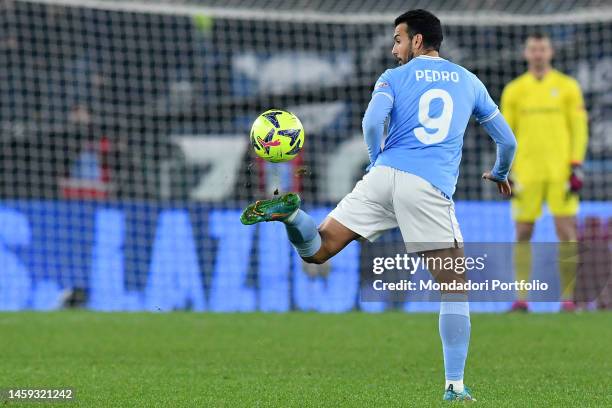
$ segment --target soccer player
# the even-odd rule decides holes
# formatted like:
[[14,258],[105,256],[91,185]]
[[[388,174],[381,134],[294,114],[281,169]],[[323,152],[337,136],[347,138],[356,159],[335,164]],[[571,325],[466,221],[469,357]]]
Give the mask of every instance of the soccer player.
[[[363,130],[370,161],[367,173],[329,215],[318,228],[310,216],[299,208],[299,197],[292,193],[270,200],[259,201],[247,207],[240,218],[246,224],[276,220],[285,224],[289,240],[306,262],[320,264],[325,262],[354,240],[363,238],[372,241],[385,231],[399,226],[408,251],[423,253],[426,258],[463,257],[462,238],[452,199],[457,179],[464,133],[470,116],[474,115],[497,143],[497,160],[492,170],[483,174],[483,178],[496,183],[500,193],[507,196],[512,192],[506,178],[513,159],[516,142],[511,130],[480,80],[466,69],[440,57],[439,51],[443,36],[440,20],[430,12],[418,9],[406,12],[395,20],[392,53],[401,66],[384,72],[375,84],[371,100],[363,118]],[[446,381],[444,400],[473,400],[469,389],[462,383],[470,335],[470,322],[467,295],[463,292],[450,292],[441,294],[439,328],[443,349]],[[438,282],[464,281],[463,275],[448,270],[431,268],[430,272]],[[389,118],[388,133],[381,149],[386,119]]]
[[[559,263],[562,293],[562,308],[566,311],[574,311],[573,294],[576,270],[576,242],[577,236],[575,216],[578,210],[579,200],[578,193],[583,185],[581,166],[587,148],[587,117],[581,92],[576,80],[552,68],[553,50],[549,36],[536,32],[528,36],[523,53],[529,69],[506,86],[502,94],[501,111],[516,135],[519,145],[511,179],[515,182],[512,203],[512,211],[516,226],[515,260],[517,280],[529,280],[531,265],[531,250],[529,242],[532,238],[535,221],[540,217],[542,206],[545,201],[554,218],[557,237],[563,243],[559,247]],[[527,311],[526,292],[519,292],[519,299],[513,304],[512,311]]]

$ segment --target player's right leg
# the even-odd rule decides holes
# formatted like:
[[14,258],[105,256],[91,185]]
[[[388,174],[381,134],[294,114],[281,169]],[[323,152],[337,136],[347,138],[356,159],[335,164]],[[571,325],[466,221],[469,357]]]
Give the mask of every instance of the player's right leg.
[[[516,240],[514,251],[515,279],[519,281],[523,280],[530,281],[532,260],[530,242],[533,234],[535,222],[540,216],[546,192],[545,183],[541,182],[524,183],[516,182],[516,190],[513,194],[511,203],[512,207],[512,215],[515,222]],[[520,311],[524,312],[528,310],[527,295],[527,291],[519,291],[518,298],[512,305],[511,311]]]
[[[531,247],[531,243],[530,242],[533,235],[534,227],[534,222],[524,222],[516,221],[515,226],[516,242],[514,246],[514,253],[515,279],[519,281],[523,280],[527,281],[530,279],[532,262]],[[528,312],[527,292],[522,290],[518,292],[518,299],[512,303],[511,312]]]
[[[442,342],[445,372],[445,391],[443,399],[449,401],[475,401],[469,388],[463,384],[465,366],[468,354],[471,328],[468,297],[464,290],[457,291],[444,291],[441,295],[439,322],[439,331]],[[438,283],[450,283],[454,282],[463,283],[467,280],[466,273],[458,273],[453,269],[444,269],[442,263],[435,260],[444,259],[456,259],[465,257],[463,248],[447,248],[424,252],[425,259],[432,259],[427,262],[431,274]],[[453,265],[458,263],[452,261]]]

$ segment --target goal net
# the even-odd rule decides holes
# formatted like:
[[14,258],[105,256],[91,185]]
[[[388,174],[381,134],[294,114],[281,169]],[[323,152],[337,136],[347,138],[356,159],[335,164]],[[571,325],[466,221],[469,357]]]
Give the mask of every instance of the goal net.
[[[248,201],[272,196],[275,190],[299,192],[307,209],[319,222],[363,175],[368,160],[360,125],[376,77],[396,63],[390,54],[393,18],[405,11],[403,1],[317,2],[307,8],[302,1],[242,0],[209,1],[9,0],[0,3],[0,263],[0,309],[47,309],[77,305],[99,310],[161,310],[266,311],[305,310],[338,311],[387,307],[359,301],[367,251],[386,251],[399,238],[397,231],[373,249],[356,241],[324,267],[304,266],[287,241],[283,226],[272,223],[249,228],[240,225],[239,214]],[[589,115],[589,141],[579,222],[577,295],[590,307],[611,306],[609,238],[612,224],[612,10],[606,1],[572,1],[561,6],[517,0],[500,1],[413,1],[437,13],[445,26],[442,56],[467,68],[480,77],[497,103],[504,85],[525,70],[521,49],[525,36],[536,29],[550,34],[555,50],[554,66],[579,80]],[[492,186],[482,183],[479,176],[495,162],[495,144],[472,122],[465,133],[462,163],[455,196],[457,215],[466,241],[513,243],[514,231],[508,202],[500,199]],[[273,107],[292,111],[299,116],[306,129],[305,149],[299,158],[283,165],[256,160],[247,139],[251,123],[259,113]],[[535,242],[556,242],[553,219],[546,211],[536,227]],[[326,274],[315,279],[303,271]]]

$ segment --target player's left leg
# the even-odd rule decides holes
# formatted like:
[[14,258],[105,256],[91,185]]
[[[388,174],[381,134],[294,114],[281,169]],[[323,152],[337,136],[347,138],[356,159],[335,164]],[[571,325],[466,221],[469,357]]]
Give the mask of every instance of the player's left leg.
[[576,216],[579,206],[579,199],[578,195],[568,191],[567,182],[554,182],[549,185],[547,197],[547,203],[550,210],[554,217],[556,232],[559,241],[558,260],[560,279],[562,310],[571,312],[575,310],[574,295],[574,291],[576,279],[577,259],[578,255],[577,240],[577,227]]
[[558,216],[554,218],[557,236],[560,242],[558,249],[558,260],[560,279],[562,310],[569,312],[575,311],[576,307],[574,300],[574,293],[578,260],[577,229],[575,216]]
[[350,242],[359,236],[333,219],[328,217],[322,224],[319,230],[314,220],[305,212],[299,208],[301,202],[299,196],[294,193],[288,193],[278,197],[267,200],[260,200],[248,206],[241,215],[241,222],[246,225],[251,225],[259,222],[278,221],[284,223],[288,238],[298,253],[306,262],[319,264],[323,263],[342,249]]
[[307,213],[300,209],[300,197],[293,192],[268,200],[260,200],[248,206],[241,215],[241,222],[246,225],[251,225],[259,222],[278,221],[285,223],[288,238],[306,263],[322,264],[332,257],[354,240],[362,237],[366,239],[373,240],[383,232],[398,226],[391,210],[392,171],[389,167],[379,166],[370,170],[348,195],[344,197],[338,205],[323,222],[318,229],[315,222]]
[[558,238],[560,242],[573,242],[577,241],[577,224],[575,216],[557,216],[554,218],[556,233]]
[[313,256],[302,256],[303,260],[308,263],[318,264],[322,264],[334,256],[351,242],[361,237],[358,234],[348,228],[333,218],[328,216],[319,227],[318,232],[321,238],[321,244],[318,251]]

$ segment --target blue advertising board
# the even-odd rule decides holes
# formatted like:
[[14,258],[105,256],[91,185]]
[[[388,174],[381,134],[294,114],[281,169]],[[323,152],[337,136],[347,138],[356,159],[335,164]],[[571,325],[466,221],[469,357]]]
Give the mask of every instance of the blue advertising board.
[[[359,301],[360,269],[360,242],[352,243],[334,258],[327,278],[312,278],[303,272],[304,265],[287,240],[281,223],[268,223],[247,227],[239,222],[240,208],[220,208],[203,204],[176,205],[152,203],[122,203],[116,204],[68,201],[13,201],[0,204],[0,310],[47,310],[59,307],[62,294],[67,289],[81,288],[87,295],[86,308],[103,311],[128,310],[170,311],[183,309],[218,312],[312,310],[324,312],[341,312],[355,309],[379,311],[384,305]],[[514,237],[508,202],[458,202],[455,207],[465,240],[473,242],[511,242]],[[588,202],[582,204],[580,217],[595,216],[606,218],[612,216],[612,203]],[[536,228],[535,241],[555,241],[554,226],[550,216],[546,215]],[[320,207],[307,210],[318,220],[322,220],[330,209]]]

